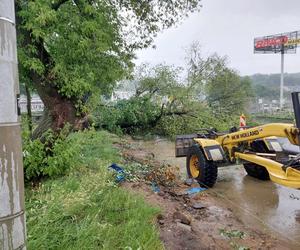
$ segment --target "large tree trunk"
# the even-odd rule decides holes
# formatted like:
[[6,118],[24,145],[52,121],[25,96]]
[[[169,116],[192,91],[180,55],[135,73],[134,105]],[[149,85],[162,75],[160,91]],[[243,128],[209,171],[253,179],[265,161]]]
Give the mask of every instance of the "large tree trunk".
[[53,63],[50,56],[45,48],[42,40],[35,43],[39,50],[39,57],[43,64],[47,66],[45,74],[42,77],[35,72],[31,72],[31,77],[33,84],[45,106],[45,110],[44,115],[42,120],[38,126],[33,133],[32,138],[35,139],[41,137],[46,130],[51,129],[55,132],[59,132],[66,124],[70,125],[71,129],[80,130],[86,122],[86,116],[83,114],[78,114],[75,105],[76,100],[68,99],[60,94],[57,87],[54,83],[57,79],[53,78],[51,71]]
[[51,129],[55,132],[59,132],[66,124],[69,124],[72,129],[78,130],[82,129],[85,120],[86,120],[84,116],[78,116],[75,105],[72,101],[65,98],[60,95],[55,86],[48,84],[43,84],[39,82],[35,82],[35,86],[45,106],[44,114],[41,121],[38,126],[34,131],[32,137],[34,139],[42,137],[43,133],[50,129]]
[[31,101],[31,95],[30,90],[27,84],[25,84],[25,88],[27,101],[27,114],[28,124],[28,128],[30,132],[30,136],[32,133],[32,118]]

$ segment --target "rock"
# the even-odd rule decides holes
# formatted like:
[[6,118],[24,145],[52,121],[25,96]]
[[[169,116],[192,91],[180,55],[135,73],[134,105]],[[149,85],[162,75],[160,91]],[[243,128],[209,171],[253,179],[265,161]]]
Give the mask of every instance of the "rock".
[[197,203],[195,203],[191,206],[195,209],[201,209],[206,208],[206,205],[203,204],[199,202]]
[[292,193],[289,197],[292,199],[296,200],[300,200],[300,198],[296,196],[293,194]]
[[176,220],[180,220],[180,222],[184,224],[189,225],[191,224],[191,219],[186,215],[181,212],[177,211],[175,213],[174,211],[173,217],[174,221]]
[[160,225],[164,225],[165,224],[165,220],[158,220],[158,222]]
[[191,178],[189,178],[185,180],[185,184],[188,186],[191,186],[193,183],[193,179]]
[[161,191],[159,191],[158,194],[159,196],[164,197],[165,196],[165,192]]
[[192,209],[194,208],[189,207],[188,208],[187,206],[186,211],[191,212],[195,211]]
[[177,226],[182,229],[188,231],[192,232],[190,231],[192,231],[191,226],[178,222],[177,221]]
[[165,224],[165,218],[162,214],[158,214],[157,217],[157,222],[161,225]]

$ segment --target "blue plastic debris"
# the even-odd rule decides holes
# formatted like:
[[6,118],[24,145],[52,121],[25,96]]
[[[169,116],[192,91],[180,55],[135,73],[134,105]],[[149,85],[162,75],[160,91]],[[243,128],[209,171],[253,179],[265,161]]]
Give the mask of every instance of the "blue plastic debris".
[[190,194],[188,195],[197,193],[207,190],[207,188],[197,187],[193,187],[195,188],[191,188],[186,191],[186,194]]
[[119,183],[125,181],[125,173],[123,168],[114,163],[112,165],[108,167],[108,169],[113,170],[117,172],[115,179],[116,182]]
[[117,163],[113,163],[110,167],[109,165],[109,168],[113,169],[118,172],[124,172],[124,169],[116,164]]
[[160,192],[160,189],[158,185],[156,184],[158,183],[152,182],[151,185],[153,192],[156,193]]

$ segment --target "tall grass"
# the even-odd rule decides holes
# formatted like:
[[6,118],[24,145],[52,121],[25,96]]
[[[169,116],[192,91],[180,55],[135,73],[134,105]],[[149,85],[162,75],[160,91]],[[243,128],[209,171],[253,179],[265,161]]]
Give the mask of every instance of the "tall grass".
[[55,179],[50,179],[33,188],[27,186],[26,193],[26,207],[28,238],[28,249],[154,249],[163,249],[157,230],[153,223],[155,217],[159,210],[146,204],[141,197],[134,195],[115,185],[111,173],[107,171],[107,165],[120,160],[118,153],[112,146],[113,136],[105,132],[86,131],[88,132],[75,133],[71,135],[70,139],[74,145],[80,145],[80,155],[74,155],[77,165],[73,167],[69,174],[63,177]]

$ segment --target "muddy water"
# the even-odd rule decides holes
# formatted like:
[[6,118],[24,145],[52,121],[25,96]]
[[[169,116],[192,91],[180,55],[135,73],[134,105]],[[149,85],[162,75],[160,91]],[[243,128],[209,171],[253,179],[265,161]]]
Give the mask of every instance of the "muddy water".
[[[291,248],[300,249],[300,190],[296,190],[280,186],[270,181],[261,181],[247,176],[242,166],[230,166],[228,167],[219,168],[218,180],[215,186],[208,192],[217,193],[220,201],[233,210],[236,215],[247,225],[268,232],[272,232],[274,236],[287,240]],[[181,170],[182,176],[185,179],[185,158],[175,158],[174,153],[174,143],[163,139],[159,139],[151,141],[142,141],[136,142],[138,146],[154,153],[156,159],[163,162],[179,166]]]

